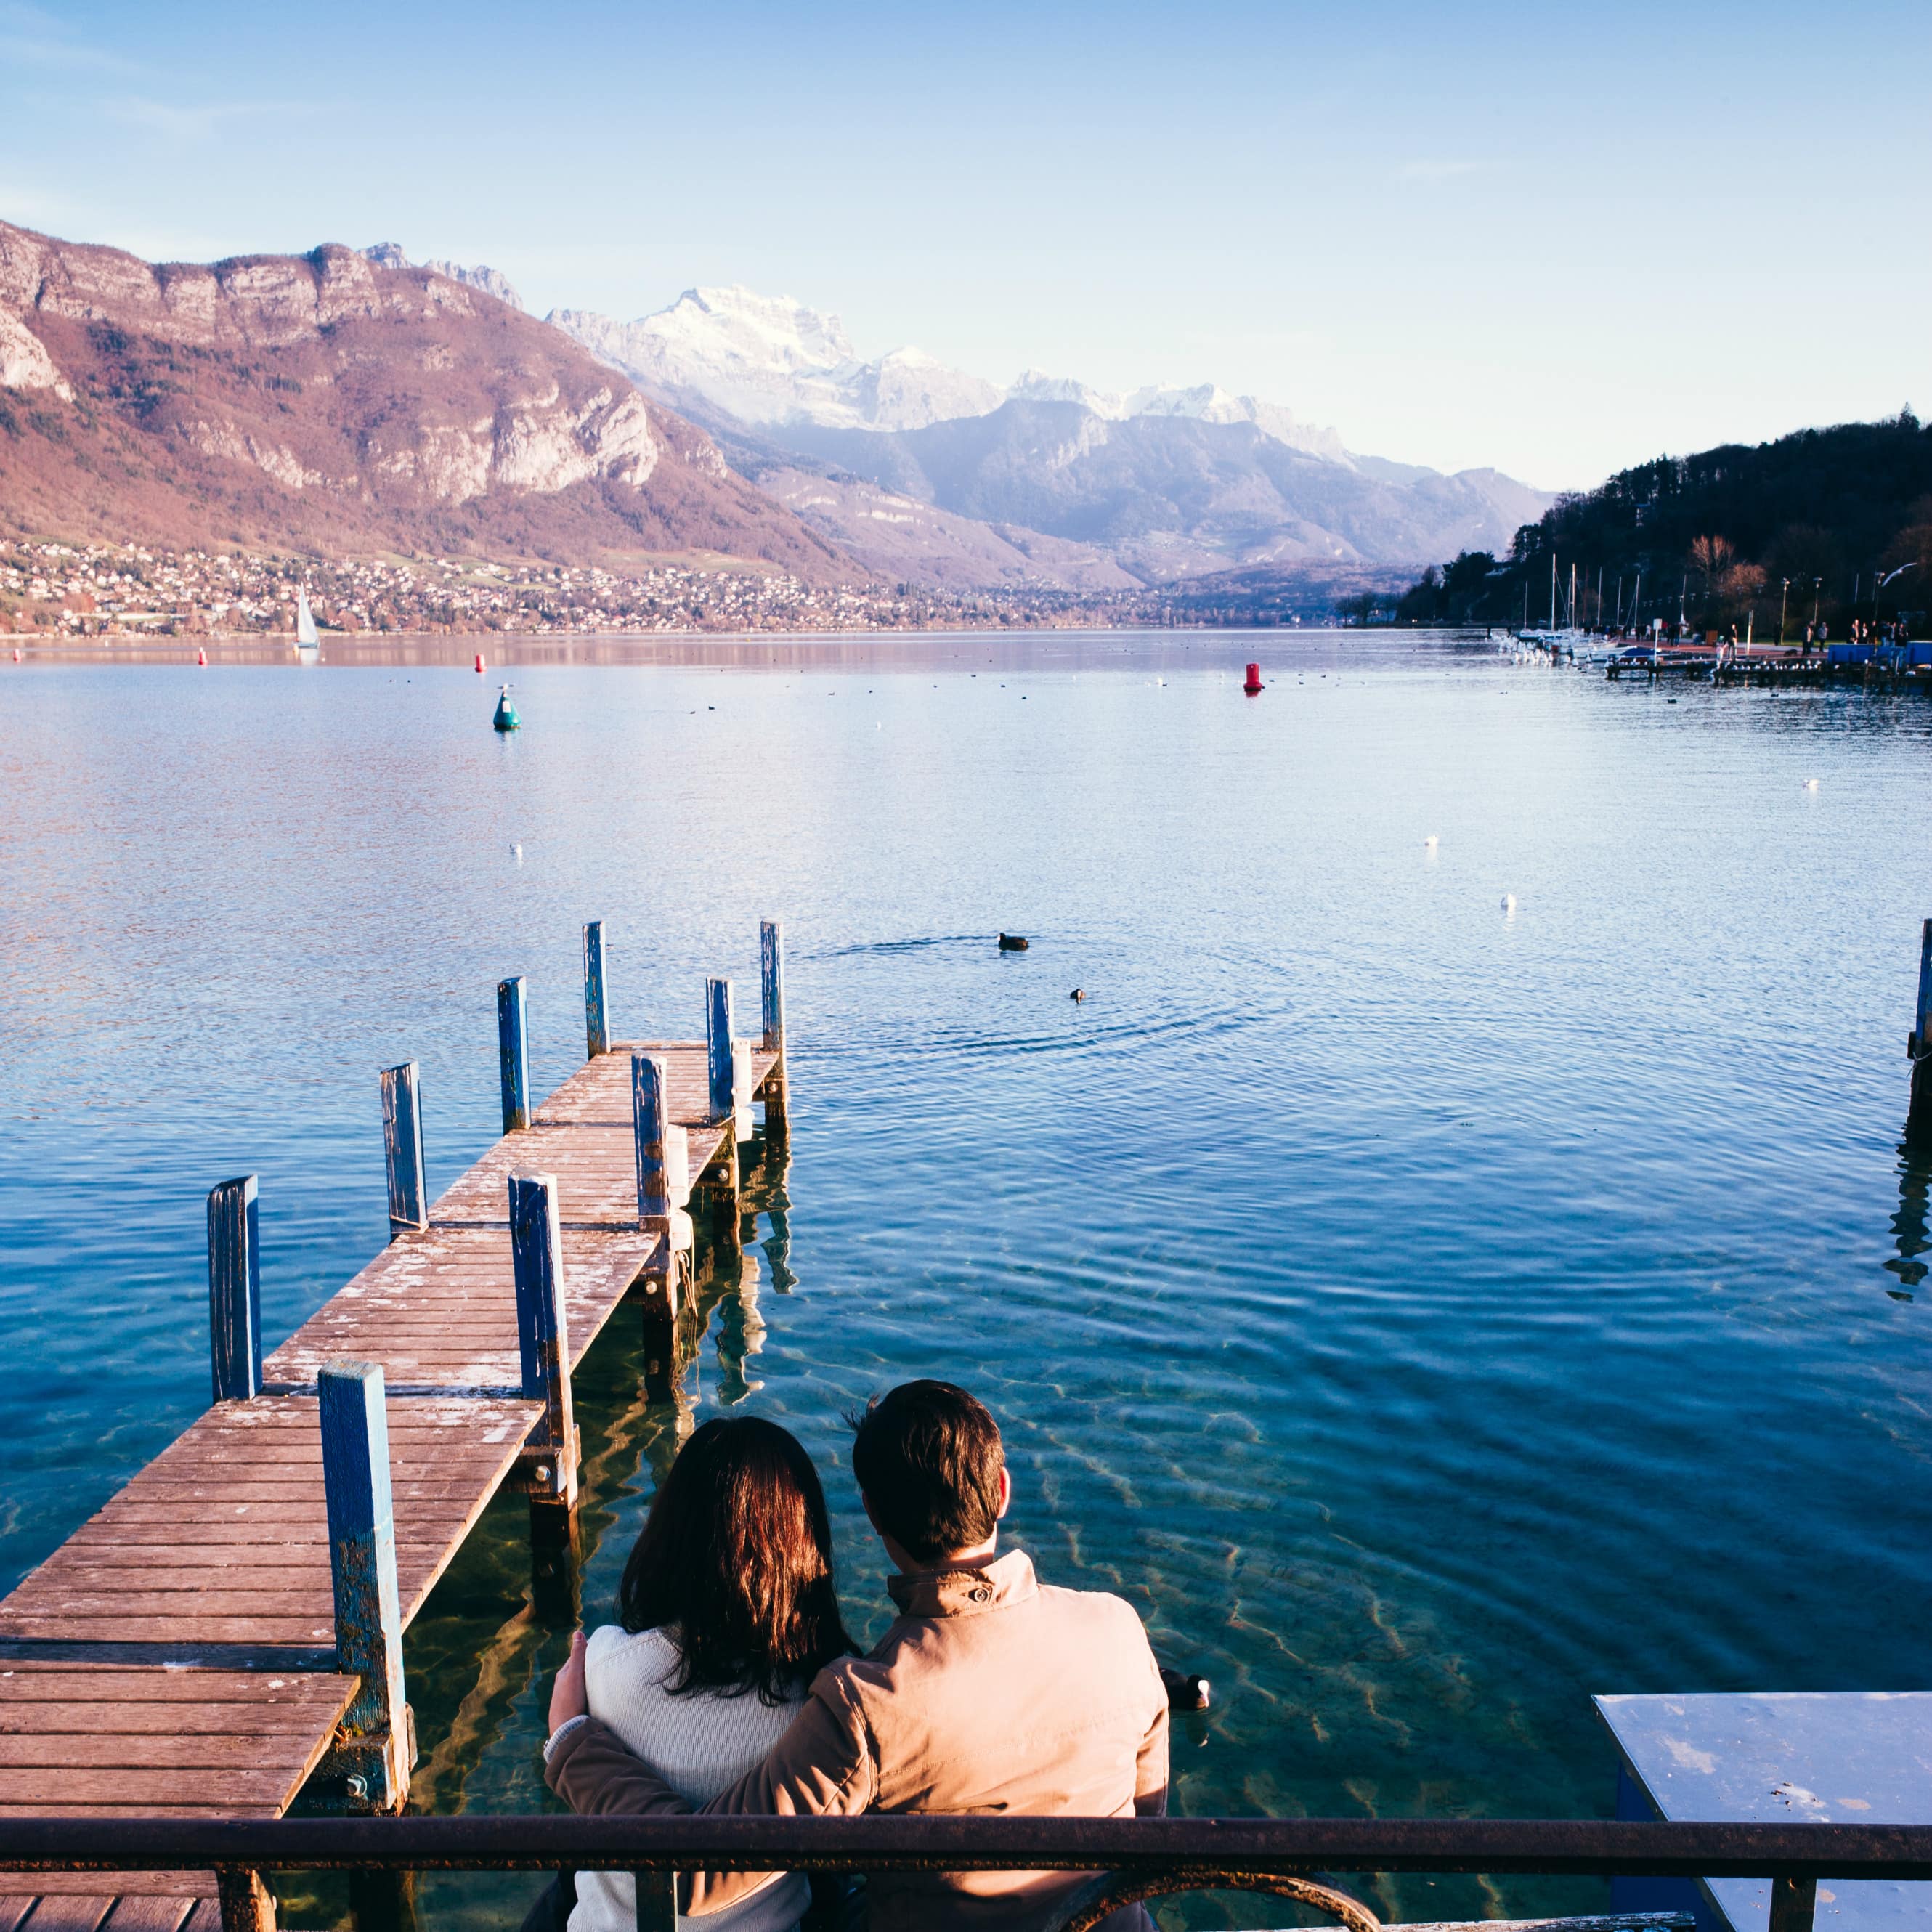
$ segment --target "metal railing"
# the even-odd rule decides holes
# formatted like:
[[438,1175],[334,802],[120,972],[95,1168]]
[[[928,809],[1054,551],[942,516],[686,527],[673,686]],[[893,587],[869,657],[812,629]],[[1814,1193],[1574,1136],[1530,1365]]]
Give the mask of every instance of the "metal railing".
[[1818,1880],[1932,1880],[1932,1826],[1556,1820],[998,1818],[898,1814],[853,1818],[489,1816],[200,1820],[124,1816],[0,1820],[0,1872],[213,1870],[218,1875],[226,1932],[252,1932],[270,1922],[261,1874],[273,1870],[616,1870],[646,1874],[698,1870],[826,1872],[1054,1870],[1101,1874],[1077,1893],[1060,1920],[1066,1932],[1084,1932],[1121,1904],[1179,1890],[1256,1889],[1304,1898],[1361,1931],[1377,1922],[1366,1906],[1314,1881],[1327,1874],[1406,1873],[1767,1878],[1774,1883],[1770,1932],[1809,1932]]

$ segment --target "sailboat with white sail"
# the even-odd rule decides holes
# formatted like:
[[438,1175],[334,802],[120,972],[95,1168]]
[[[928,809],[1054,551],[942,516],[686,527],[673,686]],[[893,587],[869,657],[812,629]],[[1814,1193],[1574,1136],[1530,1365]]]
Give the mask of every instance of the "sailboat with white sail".
[[299,587],[295,646],[298,662],[304,665],[318,663],[320,659],[320,636],[307,596],[305,586]]

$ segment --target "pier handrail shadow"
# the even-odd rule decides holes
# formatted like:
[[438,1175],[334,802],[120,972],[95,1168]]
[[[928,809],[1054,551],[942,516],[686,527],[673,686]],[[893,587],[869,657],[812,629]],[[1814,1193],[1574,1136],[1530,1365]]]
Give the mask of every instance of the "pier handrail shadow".
[[[280,1870],[370,1871],[602,1869],[646,1873],[782,1868],[807,1871],[1061,1870],[1105,1874],[1106,1896],[1090,1887],[1076,1897],[1061,1924],[1076,1932],[1130,1900],[1184,1889],[1280,1890],[1322,1910],[1329,1874],[1412,1873],[1636,1877],[1767,1877],[1774,1883],[1770,1932],[1809,1932],[1819,1879],[1932,1881],[1932,1825],[1558,1820],[1179,1818],[1119,1819],[874,1815],[854,1817],[584,1817],[545,1815],[206,1820],[118,1816],[0,1820],[0,1872],[214,1871],[219,1880],[224,1932],[256,1932],[273,1922],[262,1873]],[[1669,1915],[1628,1913],[1538,1924],[1606,1927],[1682,1922]],[[1336,1913],[1359,1932],[1376,1924],[1370,1908],[1331,1892],[1360,1916]]]

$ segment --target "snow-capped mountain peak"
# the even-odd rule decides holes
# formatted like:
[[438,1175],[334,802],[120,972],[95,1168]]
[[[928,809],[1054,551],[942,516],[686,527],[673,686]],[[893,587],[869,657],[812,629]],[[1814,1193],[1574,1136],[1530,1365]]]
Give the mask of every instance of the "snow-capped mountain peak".
[[1001,397],[994,386],[952,369],[922,351],[904,347],[871,361],[860,358],[840,320],[788,297],[770,297],[735,286],[689,289],[669,308],[625,325],[581,311],[556,310],[549,320],[637,380],[676,400],[692,395],[748,424],[769,427],[801,422],[838,428],[911,429],[950,418],[982,414],[998,406]]
[[1348,464],[1351,460],[1335,429],[1303,422],[1284,406],[1264,402],[1251,396],[1235,396],[1210,382],[1190,386],[1153,386],[1138,390],[1126,398],[1123,412],[1128,416],[1185,417],[1214,423],[1248,422],[1290,448],[1331,461]]
[[1335,429],[1304,423],[1284,406],[1265,403],[1251,397],[1234,395],[1210,382],[1189,386],[1160,385],[1145,386],[1124,395],[1096,389],[1074,379],[1049,376],[1036,368],[1024,371],[1008,392],[1010,398],[1024,401],[1072,402],[1106,419],[1124,420],[1140,416],[1186,418],[1217,424],[1251,423],[1269,436],[1305,454],[1348,466],[1352,461]]
[[841,320],[786,296],[766,297],[740,285],[687,289],[672,305],[632,325],[699,363],[725,363],[746,371],[777,368],[824,374],[859,360]]
[[1008,398],[1018,402],[1074,403],[1102,417],[1116,420],[1124,414],[1122,397],[1099,390],[1074,378],[1052,376],[1035,368],[1024,370],[1007,392]]
[[1142,416],[1190,418],[1215,424],[1248,423],[1294,450],[1346,466],[1351,460],[1336,430],[1303,422],[1287,407],[1232,394],[1214,384],[1146,386],[1124,395],[1029,368],[1006,391],[910,346],[868,360],[860,358],[841,319],[788,296],[770,296],[737,286],[689,288],[668,308],[626,324],[591,312],[556,310],[548,320],[648,388],[674,403],[722,412],[742,423],[769,429],[806,425],[824,429],[916,430],[939,422],[986,416],[1005,401],[1072,403],[1108,421]]

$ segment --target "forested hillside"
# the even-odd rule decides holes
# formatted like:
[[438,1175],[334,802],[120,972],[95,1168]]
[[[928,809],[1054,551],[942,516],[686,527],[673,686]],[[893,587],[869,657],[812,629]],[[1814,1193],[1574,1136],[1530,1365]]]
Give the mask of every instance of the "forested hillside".
[[[1756,446],[1725,446],[1683,458],[1665,458],[1618,472],[1594,491],[1562,497],[1537,522],[1520,528],[1506,559],[1468,552],[1424,574],[1393,607],[1397,621],[1432,623],[1545,623],[1550,617],[1554,560],[1557,621],[1607,624],[1684,614],[1692,625],[1721,626],[1753,620],[1760,639],[1776,631],[1782,602],[1798,627],[1816,614],[1840,634],[1852,618],[1892,617],[1932,610],[1932,433],[1907,410],[1891,420],[1806,430]],[[1568,608],[1574,568],[1577,592],[1574,613]]]

